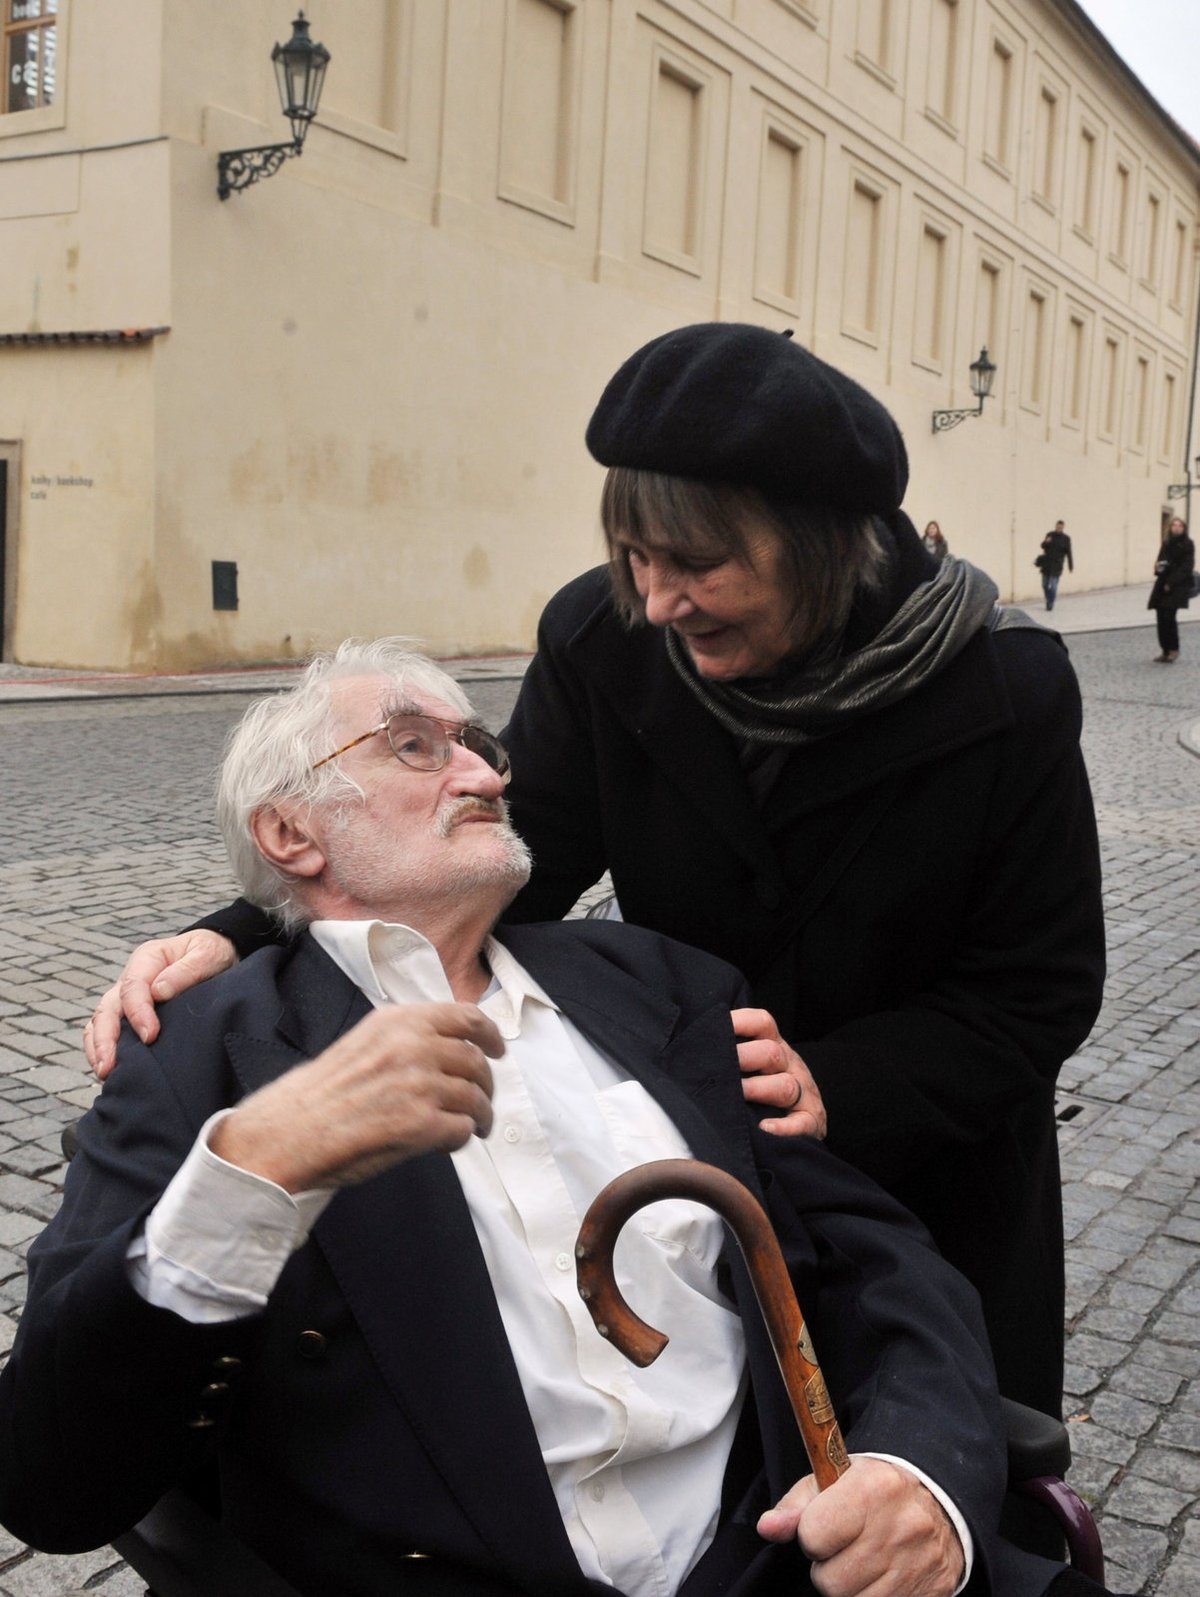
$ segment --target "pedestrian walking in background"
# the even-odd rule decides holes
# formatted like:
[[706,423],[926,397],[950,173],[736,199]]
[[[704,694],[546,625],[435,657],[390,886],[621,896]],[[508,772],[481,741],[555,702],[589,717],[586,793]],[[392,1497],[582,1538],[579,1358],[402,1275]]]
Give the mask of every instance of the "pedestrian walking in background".
[[1195,548],[1182,518],[1174,517],[1170,521],[1154,566],[1155,580],[1147,606],[1155,611],[1160,654],[1155,659],[1155,663],[1174,663],[1179,653],[1178,610],[1189,606],[1195,566]]
[[926,550],[931,555],[940,563],[945,560],[949,553],[948,545],[936,521],[930,521],[925,528],[923,536],[923,543]]
[[1073,557],[1070,537],[1065,533],[1064,522],[1060,519],[1055,524],[1054,529],[1046,534],[1042,541],[1041,552],[1034,563],[1040,569],[1046,611],[1053,610],[1064,562],[1073,573]]

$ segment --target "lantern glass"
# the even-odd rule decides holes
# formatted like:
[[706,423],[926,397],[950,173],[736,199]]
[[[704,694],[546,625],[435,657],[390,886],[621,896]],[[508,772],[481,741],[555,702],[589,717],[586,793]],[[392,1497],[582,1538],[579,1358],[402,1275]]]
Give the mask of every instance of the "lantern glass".
[[971,363],[970,368],[972,393],[981,401],[990,396],[997,367],[989,360],[986,347],[983,347],[976,361]]
[[276,44],[271,52],[283,114],[289,119],[296,144],[302,144],[309,124],[317,113],[325,74],[330,55],[323,45],[309,38],[309,23],[301,10],[293,24],[293,34],[286,45]]

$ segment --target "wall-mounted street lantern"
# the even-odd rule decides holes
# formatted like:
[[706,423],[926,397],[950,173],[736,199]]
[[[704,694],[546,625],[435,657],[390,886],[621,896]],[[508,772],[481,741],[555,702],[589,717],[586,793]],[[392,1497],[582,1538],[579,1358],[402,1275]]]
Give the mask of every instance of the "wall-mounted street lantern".
[[977,360],[971,363],[969,369],[970,373],[971,389],[978,402],[975,408],[936,410],[932,413],[932,430],[935,434],[954,427],[964,419],[981,415],[984,401],[991,393],[997,367],[989,360],[986,347],[983,347]]
[[301,10],[294,22],[292,35],[286,45],[274,44],[272,56],[283,113],[291,124],[294,139],[290,142],[223,152],[218,155],[218,196],[224,201],[229,195],[275,173],[287,157],[301,155],[308,127],[317,112],[330,54],[323,45],[310,40],[308,22]]
[[[1190,501],[1191,494],[1194,490],[1191,479],[1182,484],[1170,484],[1167,489],[1167,498],[1171,500],[1186,498]],[[1196,455],[1193,465],[1193,472],[1196,478],[1200,480],[1200,455]]]

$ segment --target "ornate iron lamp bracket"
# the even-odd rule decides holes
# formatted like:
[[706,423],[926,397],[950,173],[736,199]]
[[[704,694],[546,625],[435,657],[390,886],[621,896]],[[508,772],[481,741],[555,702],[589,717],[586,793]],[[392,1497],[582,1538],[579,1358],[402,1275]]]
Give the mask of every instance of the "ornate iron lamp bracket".
[[303,153],[300,140],[268,146],[254,147],[220,153],[218,157],[218,195],[221,200],[227,199],[231,193],[245,189],[261,179],[275,174],[286,159]]
[[945,410],[935,410],[932,414],[932,430],[934,434],[951,429],[968,417],[978,417],[982,412],[982,399],[977,407]]

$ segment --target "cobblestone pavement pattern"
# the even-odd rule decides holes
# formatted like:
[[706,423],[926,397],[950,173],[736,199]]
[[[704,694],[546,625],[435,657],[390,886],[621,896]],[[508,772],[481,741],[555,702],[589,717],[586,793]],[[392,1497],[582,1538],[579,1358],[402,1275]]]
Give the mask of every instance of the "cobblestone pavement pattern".
[[[1062,1071],[1060,1107],[1069,1280],[1068,1413],[1075,1459],[1071,1480],[1098,1511],[1114,1588],[1164,1597],[1196,1597],[1200,1584],[1200,1378],[1200,908],[1196,872],[1200,850],[1200,764],[1178,739],[1200,710],[1197,660],[1190,652],[1169,672],[1151,664],[1151,633],[1141,628],[1076,636],[1069,640],[1087,703],[1086,748],[1095,788],[1106,867],[1111,972],[1104,1009],[1089,1041]],[[225,897],[230,884],[206,800],[222,741],[247,701],[226,693],[0,704],[0,800],[5,822],[0,841],[0,1172],[0,1359],[11,1345],[23,1295],[23,1259],[29,1243],[56,1208],[62,1174],[59,1133],[94,1096],[78,1040],[84,1019],[136,940],[181,925]],[[0,1530],[0,1597],[60,1597],[69,1588],[140,1597],[144,1585],[108,1549],[71,1558],[35,1554]],[[517,684],[497,673],[466,685],[490,725],[501,725]]]

